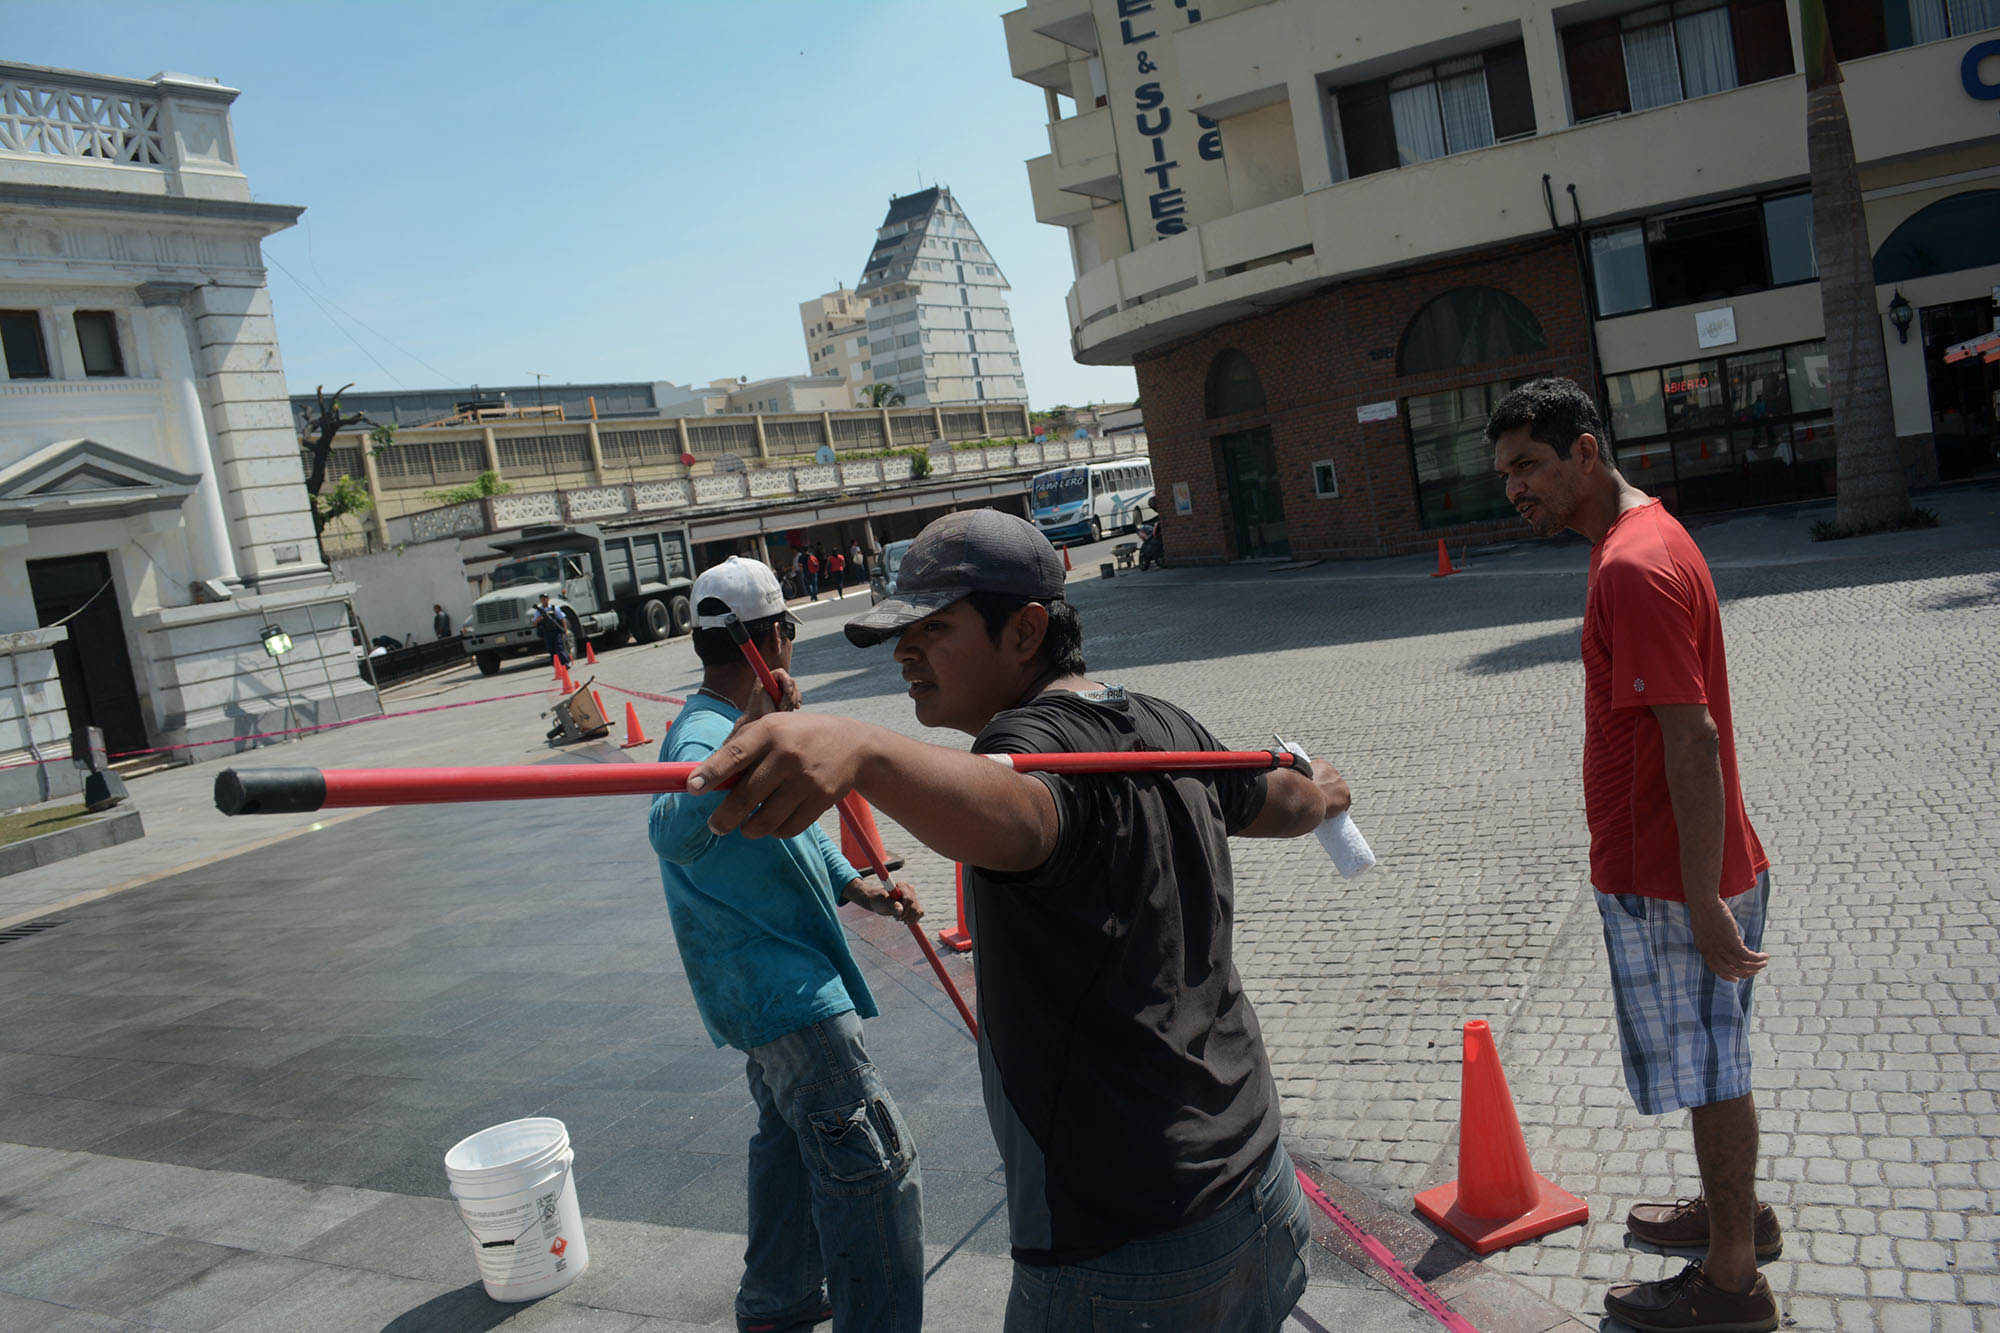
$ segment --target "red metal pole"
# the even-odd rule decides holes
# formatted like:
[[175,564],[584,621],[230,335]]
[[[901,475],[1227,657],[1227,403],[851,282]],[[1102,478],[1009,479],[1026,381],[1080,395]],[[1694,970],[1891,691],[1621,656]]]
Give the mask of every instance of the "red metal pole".
[[[872,832],[858,816],[854,807],[855,794],[851,792],[840,797],[837,808],[843,826],[857,845],[865,851],[870,862],[870,868],[894,900],[902,901],[907,897],[895,884],[887,866],[886,852]],[[915,920],[905,921],[940,983],[975,1039],[979,1036],[976,1020],[924,932]],[[729,625],[730,633],[757,676],[765,692],[774,704],[782,705],[782,690],[758,649],[739,620],[732,617]]]

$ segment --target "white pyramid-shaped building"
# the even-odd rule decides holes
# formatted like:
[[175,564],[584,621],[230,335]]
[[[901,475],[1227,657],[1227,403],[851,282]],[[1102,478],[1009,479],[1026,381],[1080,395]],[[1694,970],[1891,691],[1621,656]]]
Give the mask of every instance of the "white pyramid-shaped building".
[[1006,296],[1009,285],[948,188],[936,187],[892,199],[856,289],[868,299],[868,343],[872,382],[891,384],[910,405],[1026,401],[1026,389]]

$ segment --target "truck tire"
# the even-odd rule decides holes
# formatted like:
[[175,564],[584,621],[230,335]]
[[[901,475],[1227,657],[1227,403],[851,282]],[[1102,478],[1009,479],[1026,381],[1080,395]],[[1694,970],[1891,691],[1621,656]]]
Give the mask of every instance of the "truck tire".
[[671,598],[669,605],[669,614],[671,626],[671,634],[676,637],[689,633],[692,626],[692,606],[688,596],[677,594]]
[[668,634],[671,623],[667,606],[656,598],[648,598],[640,603],[634,612],[632,629],[639,642],[648,644],[658,641]]
[[481,675],[489,677],[497,675],[500,669],[500,658],[496,651],[489,650],[475,653],[474,658],[477,667]]

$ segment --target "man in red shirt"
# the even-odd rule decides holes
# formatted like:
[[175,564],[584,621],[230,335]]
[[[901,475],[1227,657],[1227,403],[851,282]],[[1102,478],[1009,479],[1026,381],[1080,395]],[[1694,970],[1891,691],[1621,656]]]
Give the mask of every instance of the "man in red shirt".
[[1665,1248],[1707,1248],[1706,1260],[1665,1281],[1614,1286],[1604,1301],[1609,1314],[1642,1330],[1776,1329],[1779,1307],[1755,1261],[1782,1248],[1777,1216],[1756,1200],[1757,1121],[1751,1090],[1747,1030],[1753,981],[1769,962],[1761,947],[1769,865],[1744,809],[1739,788],[1719,606],[1706,563],[1682,525],[1617,471],[1589,396],[1571,381],[1545,377],[1516,388],[1496,408],[1485,431],[1510,501],[1541,537],[1576,530],[1593,543],[1582,643],[1586,690],[1583,775],[1593,883],[1606,937],[1626,1081],[1637,1107],[1649,1115],[1689,1107],[1702,1191],[1691,1203],[1635,1205],[1626,1222],[1633,1237]]
[[828,558],[831,575],[837,599],[844,599],[844,590],[846,563],[845,557],[837,546]]

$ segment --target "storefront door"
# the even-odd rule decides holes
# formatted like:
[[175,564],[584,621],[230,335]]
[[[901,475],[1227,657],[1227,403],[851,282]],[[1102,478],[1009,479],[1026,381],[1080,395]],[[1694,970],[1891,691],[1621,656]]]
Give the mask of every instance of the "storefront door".
[[39,626],[65,624],[70,634],[53,649],[72,728],[96,726],[102,729],[107,750],[113,753],[146,749],[148,743],[125,640],[121,613],[108,559],[103,553],[84,556],[28,562],[29,578]]
[[1993,302],[1984,298],[1923,308],[1921,317],[1932,421],[1940,479],[1951,480],[1995,469],[2000,435],[1996,428],[1996,400],[2000,400],[2000,367],[1975,356],[1950,365],[1943,360],[1947,348],[1993,329]]
[[1237,558],[1282,557],[1289,555],[1282,491],[1269,429],[1262,427],[1217,438],[1216,445],[1222,458],[1236,538]]

